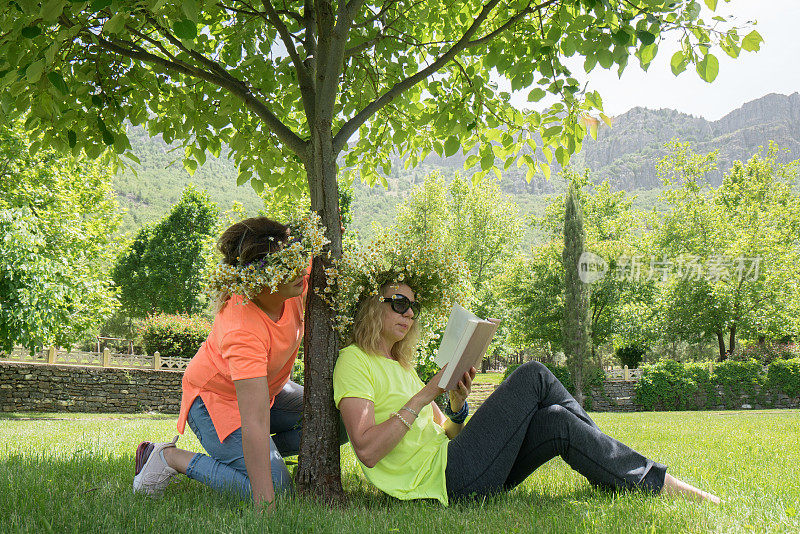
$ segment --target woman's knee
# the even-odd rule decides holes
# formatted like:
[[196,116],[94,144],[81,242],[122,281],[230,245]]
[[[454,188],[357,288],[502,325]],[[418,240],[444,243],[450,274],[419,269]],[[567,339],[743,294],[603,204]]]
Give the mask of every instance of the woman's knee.
[[518,368],[509,376],[509,380],[516,375],[519,377],[523,377],[529,380],[535,380],[540,377],[547,377],[552,376],[552,372],[542,363],[535,361],[530,361],[523,364]]

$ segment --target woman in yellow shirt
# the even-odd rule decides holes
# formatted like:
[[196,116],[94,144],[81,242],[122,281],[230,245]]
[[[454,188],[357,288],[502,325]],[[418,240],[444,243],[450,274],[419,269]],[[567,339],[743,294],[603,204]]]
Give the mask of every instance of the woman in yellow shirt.
[[384,492],[401,499],[434,498],[446,505],[449,499],[494,493],[515,487],[542,464],[558,455],[597,487],[646,490],[658,494],[681,494],[697,499],[719,502],[718,498],[666,474],[666,468],[603,433],[546,367],[533,361],[523,365],[506,379],[464,425],[469,410],[466,401],[475,373],[474,367],[460,379],[457,390],[449,392],[449,404],[443,414],[433,400],[444,391],[437,387],[439,374],[426,385],[417,377],[412,364],[417,342],[419,305],[414,290],[403,282],[383,285],[378,294],[360,300],[352,329],[353,344],[342,350],[334,371],[334,400],[340,410],[350,441],[368,480]]

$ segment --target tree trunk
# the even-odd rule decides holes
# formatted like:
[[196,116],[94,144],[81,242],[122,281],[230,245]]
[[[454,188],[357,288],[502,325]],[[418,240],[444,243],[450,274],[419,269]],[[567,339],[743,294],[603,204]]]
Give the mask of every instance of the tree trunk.
[[719,356],[718,361],[723,362],[727,356],[726,351],[724,337],[722,332],[718,330],[717,335],[719,350]]
[[736,347],[736,324],[733,324],[729,330],[729,340],[728,353],[729,357],[732,356]]
[[[299,462],[295,477],[298,491],[302,494],[315,497],[327,502],[335,503],[345,500],[341,484],[338,431],[339,427],[339,415],[333,401],[333,370],[338,354],[339,347],[337,333],[332,329],[334,313],[313,289],[325,287],[324,269],[332,262],[326,257],[320,256],[314,259],[305,317],[306,323],[304,338],[305,360],[303,429],[300,447]],[[321,216],[330,244],[332,258],[339,258],[342,252],[335,156],[333,151],[331,128],[323,124],[313,127],[310,155],[305,163],[310,191],[311,208]]]

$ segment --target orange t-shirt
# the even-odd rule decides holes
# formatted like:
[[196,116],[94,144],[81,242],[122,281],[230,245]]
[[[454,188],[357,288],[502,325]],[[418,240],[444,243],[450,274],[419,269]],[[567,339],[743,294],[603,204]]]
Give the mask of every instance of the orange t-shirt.
[[210,334],[188,365],[182,379],[182,401],[177,426],[179,433],[183,434],[190,407],[197,396],[201,397],[209,413],[220,441],[242,426],[235,388],[233,381],[267,376],[270,406],[290,377],[304,329],[304,305],[309,281],[306,275],[302,295],[287,299],[280,319],[276,323],[255,304],[237,295],[232,296],[215,318]]

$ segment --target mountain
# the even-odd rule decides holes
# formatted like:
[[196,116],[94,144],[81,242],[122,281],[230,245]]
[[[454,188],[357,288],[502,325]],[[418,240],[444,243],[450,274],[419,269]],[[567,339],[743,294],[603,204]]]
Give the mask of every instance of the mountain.
[[[781,156],[783,162],[800,159],[800,93],[789,95],[770,94],[746,104],[714,122],[668,109],[653,110],[637,107],[613,118],[613,127],[600,126],[596,141],[587,136],[582,151],[573,158],[573,167],[590,169],[593,182],[609,179],[613,188],[636,192],[639,196],[637,205],[648,208],[654,204],[661,185],[656,173],[656,163],[667,153],[663,145],[674,137],[691,142],[694,150],[703,153],[719,150],[718,168],[724,171],[736,160],[746,160],[772,140],[784,151]],[[190,178],[180,162],[181,151],[176,144],[169,146],[158,136],[150,138],[142,128],[130,128],[129,135],[134,153],[141,159],[141,165],[132,165],[137,172],[126,171],[115,178],[114,184],[121,205],[127,209],[122,230],[133,230],[164,215],[178,198],[183,187],[190,182],[206,190],[223,211],[230,209],[234,202],[242,202],[248,214],[255,214],[262,205],[261,200],[249,186],[237,187],[235,166],[224,155],[219,158],[208,157],[207,162]],[[442,158],[432,154],[416,169],[404,169],[401,160],[394,158],[388,190],[378,186],[371,188],[359,183],[354,184],[353,228],[367,233],[373,221],[387,226],[393,221],[397,205],[428,173],[436,171],[447,177],[463,171],[464,155]],[[547,202],[547,195],[562,191],[564,182],[555,176],[549,180],[537,174],[529,184],[524,179],[525,171],[512,166],[502,177],[501,184],[504,190],[516,198],[522,218],[541,214]],[[713,185],[721,182],[722,171],[709,177]]]

